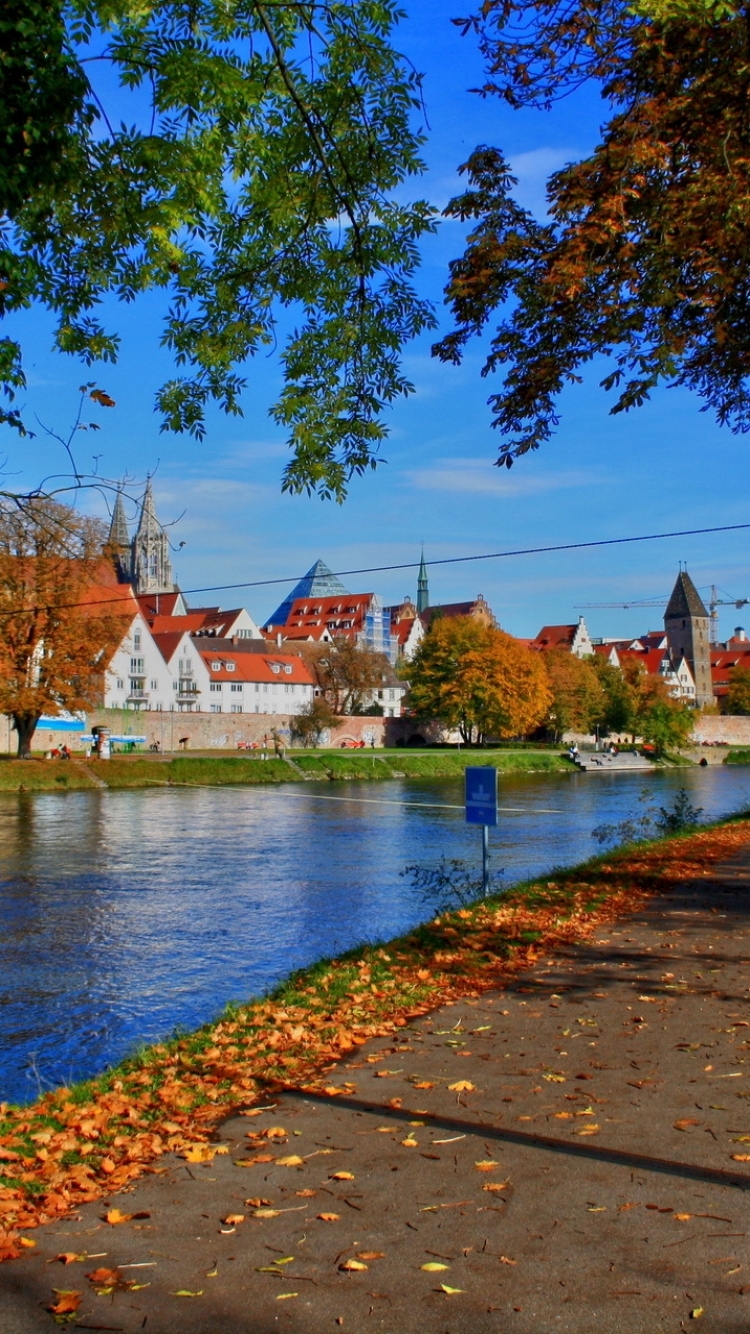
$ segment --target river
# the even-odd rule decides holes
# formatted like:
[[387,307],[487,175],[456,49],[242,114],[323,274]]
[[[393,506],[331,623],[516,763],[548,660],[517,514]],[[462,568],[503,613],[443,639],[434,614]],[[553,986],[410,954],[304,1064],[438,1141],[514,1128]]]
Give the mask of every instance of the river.
[[[409,863],[434,864],[442,855],[481,861],[481,830],[464,825],[462,784],[403,780],[389,782],[286,785],[272,788],[225,788],[9,794],[0,796],[0,1100],[27,1101],[46,1088],[99,1073],[137,1047],[214,1018],[226,1002],[259,994],[295,968],[365,940],[388,939],[429,915],[429,909],[401,872]],[[506,884],[582,860],[597,850],[591,829],[638,812],[641,792],[668,807],[681,786],[710,818],[750,805],[750,770],[713,767],[632,775],[514,775],[500,778],[500,823],[491,835],[491,862]]]

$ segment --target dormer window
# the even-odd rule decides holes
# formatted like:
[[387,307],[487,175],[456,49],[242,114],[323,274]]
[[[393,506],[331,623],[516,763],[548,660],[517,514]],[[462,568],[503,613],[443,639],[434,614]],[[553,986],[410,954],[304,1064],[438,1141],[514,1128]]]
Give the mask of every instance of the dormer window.
[[220,671],[222,666],[221,662],[217,661],[213,661],[211,664],[211,670],[216,672]]
[[281,669],[279,663],[271,663],[270,666],[271,669],[274,674],[279,674]]
[[225,668],[227,672],[234,672],[236,669],[236,664],[229,661],[225,663]]
[[288,664],[284,664],[284,670],[285,674],[290,675],[292,674],[292,666]]

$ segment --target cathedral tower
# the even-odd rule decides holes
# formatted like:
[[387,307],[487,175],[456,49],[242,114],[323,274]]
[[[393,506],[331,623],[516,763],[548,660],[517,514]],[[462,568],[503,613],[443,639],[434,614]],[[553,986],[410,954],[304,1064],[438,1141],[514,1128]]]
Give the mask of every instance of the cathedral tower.
[[147,593],[168,592],[174,591],[174,578],[169,553],[169,543],[166,534],[156,518],[151,481],[150,477],[147,483],[137,530],[132,543],[132,555],[131,578],[136,596]]
[[684,656],[695,679],[697,707],[715,703],[712,685],[710,651],[710,616],[687,571],[681,570],[665,612],[664,622],[668,645],[675,667]]
[[108,541],[108,546],[112,554],[118,581],[122,583],[129,583],[131,579],[132,555],[131,544],[123,502],[122,493],[118,491],[113,509]]

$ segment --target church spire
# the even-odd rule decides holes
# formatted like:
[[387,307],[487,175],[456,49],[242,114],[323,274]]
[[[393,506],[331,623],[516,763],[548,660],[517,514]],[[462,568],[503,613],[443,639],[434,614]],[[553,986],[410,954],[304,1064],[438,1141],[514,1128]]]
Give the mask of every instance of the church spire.
[[133,543],[132,575],[136,594],[174,591],[174,580],[169,553],[168,539],[156,516],[151,479],[149,475],[147,481],[136,533]]
[[123,500],[121,491],[118,490],[113,509],[107,545],[111,552],[118,578],[120,582],[129,582],[131,577],[131,546]]
[[417,583],[417,613],[420,615],[427,611],[429,604],[428,578],[424,555],[424,551],[422,548],[422,552]]

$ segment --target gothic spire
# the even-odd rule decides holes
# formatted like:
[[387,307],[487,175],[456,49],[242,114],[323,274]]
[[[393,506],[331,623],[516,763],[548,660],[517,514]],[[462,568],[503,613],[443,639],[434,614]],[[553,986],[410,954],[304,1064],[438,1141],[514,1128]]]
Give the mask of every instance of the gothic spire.
[[417,613],[420,615],[427,611],[429,604],[428,578],[424,555],[424,551],[422,548],[422,552],[417,583]]
[[151,479],[149,475],[147,481],[133,547],[132,570],[136,594],[174,591],[174,578],[170,559],[168,538],[156,516]]

